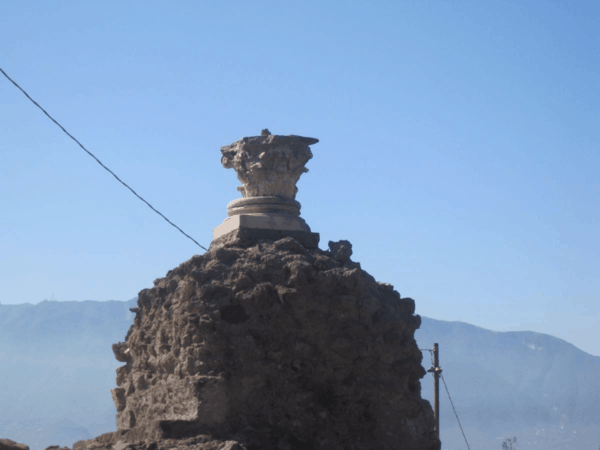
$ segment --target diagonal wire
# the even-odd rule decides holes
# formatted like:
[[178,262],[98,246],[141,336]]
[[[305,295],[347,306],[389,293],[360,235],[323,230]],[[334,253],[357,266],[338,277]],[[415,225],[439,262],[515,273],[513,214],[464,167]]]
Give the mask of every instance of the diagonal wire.
[[[442,374],[440,374],[441,377],[448,395],[450,401],[458,422],[462,433],[468,448],[470,449],[470,447],[467,440],[463,430],[459,419],[451,398],[445,381]],[[435,365],[433,359],[433,350],[431,349],[420,349],[418,350],[425,351],[429,351],[432,361],[432,367],[436,366]],[[600,450],[600,446],[599,449]]]
[[122,184],[132,192],[137,197],[169,223],[197,245],[208,252],[208,250],[187,234],[145,200],[108,168],[89,151],[74,137],[52,117],[13,80],[0,67],[0,72],[12,83],[32,102],[51,120],[66,134],[82,148],[86,152],[93,158],[106,170],[111,174]]
[[448,390],[446,383],[444,379],[443,374],[440,374],[445,387],[451,403],[453,409],[460,427],[462,433],[468,448],[470,449],[470,447],[468,443],[461,424],[455,409]]

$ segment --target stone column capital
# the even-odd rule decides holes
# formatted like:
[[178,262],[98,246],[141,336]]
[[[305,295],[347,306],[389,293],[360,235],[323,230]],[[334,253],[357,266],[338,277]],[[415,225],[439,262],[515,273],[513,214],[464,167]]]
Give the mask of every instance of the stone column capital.
[[286,136],[270,134],[269,130],[263,130],[262,136],[245,137],[227,146],[221,147],[222,158],[221,162],[225,168],[234,168],[242,185],[236,189],[241,192],[243,197],[271,196],[282,197],[294,200],[298,190],[296,184],[302,174],[308,172],[305,165],[313,156],[309,146],[317,143],[318,139],[293,135]]
[[277,239],[289,235],[314,248],[318,242],[318,233],[311,233],[310,228],[300,216],[300,203],[294,200],[298,191],[296,184],[302,174],[308,172],[305,165],[313,156],[309,146],[318,142],[318,139],[293,135],[284,136],[271,134],[267,128],[259,136],[245,137],[227,146],[221,147],[221,163],[226,168],[234,168],[242,185],[236,189],[242,193],[242,198],[234,200],[228,204],[228,218],[213,231],[213,243],[234,240],[237,236],[270,238]]

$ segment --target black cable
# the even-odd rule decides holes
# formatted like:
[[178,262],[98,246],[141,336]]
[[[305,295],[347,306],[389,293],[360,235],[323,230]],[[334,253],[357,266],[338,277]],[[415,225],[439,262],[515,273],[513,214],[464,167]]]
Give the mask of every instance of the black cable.
[[125,183],[114,173],[109,169],[89,151],[84,146],[53,118],[34,100],[13,80],[0,68],[0,72],[11,82],[32,102],[51,120],[66,134],[73,140],[86,152],[92,157],[106,170],[111,174],[122,184],[132,192],[137,197],[169,223],[197,245],[207,251],[209,250],[199,244],[199,243],[173,223],[161,213],[157,210]]

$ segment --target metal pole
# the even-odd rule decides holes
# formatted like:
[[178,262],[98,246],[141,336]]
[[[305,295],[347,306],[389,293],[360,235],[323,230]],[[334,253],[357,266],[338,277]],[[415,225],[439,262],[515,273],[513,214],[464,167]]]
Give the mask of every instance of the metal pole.
[[427,371],[433,373],[434,377],[434,406],[435,428],[436,436],[439,440],[440,429],[439,422],[440,424],[439,413],[439,378],[442,371],[441,367],[439,367],[439,354],[438,343],[434,343],[433,353],[434,365]]
[[434,396],[435,394],[434,403],[434,410],[436,422],[436,435],[439,440],[440,433],[440,428],[439,405],[439,377],[442,370],[439,366],[439,354],[438,343],[434,343],[434,347],[433,351],[434,357]]

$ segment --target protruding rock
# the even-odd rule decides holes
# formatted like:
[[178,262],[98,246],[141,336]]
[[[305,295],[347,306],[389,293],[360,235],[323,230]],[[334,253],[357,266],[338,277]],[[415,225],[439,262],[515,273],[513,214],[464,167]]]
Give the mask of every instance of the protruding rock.
[[130,360],[131,359],[131,355],[129,354],[129,350],[126,343],[122,342],[118,342],[120,343],[113,344],[112,347],[113,352],[117,361],[122,362],[126,362]]
[[337,242],[329,241],[328,245],[333,256],[333,258],[343,265],[349,260],[352,253],[352,246],[350,242],[346,240],[342,240]]
[[123,411],[125,408],[126,403],[125,396],[125,389],[121,388],[112,388],[111,391],[112,398],[115,405],[116,410],[119,412]]

